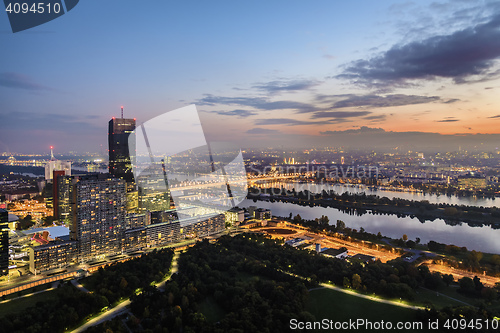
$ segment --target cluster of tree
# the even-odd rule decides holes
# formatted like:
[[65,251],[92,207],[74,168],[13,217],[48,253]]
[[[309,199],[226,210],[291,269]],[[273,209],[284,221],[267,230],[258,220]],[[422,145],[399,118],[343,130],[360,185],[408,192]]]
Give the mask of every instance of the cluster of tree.
[[17,222],[16,228],[19,230],[25,230],[35,225],[35,221],[34,223],[31,215],[27,215],[23,218],[19,219],[18,224]]
[[[500,255],[492,255],[484,256],[482,252],[474,250],[470,251],[465,247],[459,247],[454,245],[439,243],[432,240],[428,242],[427,246],[430,251],[447,254],[448,256],[443,260],[449,265],[453,267],[481,273],[485,271],[494,276],[498,276],[500,273]],[[456,259],[455,256],[460,259],[461,260]]]
[[460,307],[449,307],[439,310],[433,308],[417,312],[417,318],[424,324],[424,328],[432,323],[432,330],[439,332],[498,332],[498,323],[492,324],[494,318],[493,314],[482,307],[477,308],[468,306],[462,306]]
[[4,332],[16,333],[63,332],[81,322],[91,314],[99,312],[103,307],[108,306],[109,303],[106,297],[95,294],[81,292],[71,285],[67,285],[57,289],[57,298],[54,300],[38,302],[31,307],[20,313],[10,314],[0,318],[0,330]]
[[330,281],[341,286],[351,286],[357,289],[390,297],[399,297],[411,300],[415,297],[415,290],[421,286],[433,289],[437,289],[453,281],[448,281],[451,276],[443,276],[439,273],[430,273],[428,267],[424,266],[416,267],[411,263],[399,260],[384,264],[379,261],[365,263],[354,260],[347,261],[326,257],[313,251],[303,250],[298,250],[289,246],[281,246],[266,238],[258,239],[262,246],[255,246],[250,242],[245,242],[247,238],[235,237],[230,239],[222,238],[218,241],[229,249],[233,248],[248,257],[252,257],[277,270],[281,269],[310,279],[314,282],[326,282]]
[[93,293],[85,293],[77,289],[69,283],[56,290],[57,296],[55,300],[38,302],[21,313],[10,314],[0,319],[0,326],[5,332],[20,333],[28,332],[32,333],[43,332],[63,332],[81,323],[90,315],[100,312],[103,308],[111,305],[121,297],[129,297],[138,288],[150,289],[150,282],[161,280],[170,269],[174,251],[170,249],[163,249],[153,251],[128,261],[107,266],[88,278],[85,284],[92,289]]
[[437,252],[441,252],[449,254],[454,255],[461,253],[467,253],[467,250],[468,251],[466,247],[459,247],[454,245],[450,245],[436,242],[432,240],[428,242],[427,246],[430,251]]
[[255,200],[266,200],[287,202],[305,206],[313,206],[330,207],[338,209],[346,213],[361,215],[368,213],[377,214],[391,214],[400,217],[415,217],[423,222],[440,218],[444,219],[448,223],[457,223],[457,221],[463,221],[473,225],[492,224],[496,225],[500,224],[500,209],[493,207],[471,206],[441,203],[430,203],[428,200],[416,201],[399,198],[390,198],[373,195],[346,192],[339,194],[332,190],[328,191],[324,190],[320,193],[313,193],[307,190],[296,192],[294,188],[291,191],[284,188],[262,188],[250,187],[248,197]]
[[470,297],[481,298],[485,299],[485,300],[490,302],[498,298],[498,290],[499,286],[498,285],[493,288],[485,287],[481,281],[479,277],[476,276],[472,279],[468,277],[464,277],[458,280],[459,286],[458,291]]
[[[325,281],[364,292],[381,294],[393,298],[413,299],[416,289],[422,286],[436,291],[453,282],[453,276],[430,272],[427,266],[416,267],[410,263],[399,261],[384,264],[380,262],[363,263],[329,258],[308,250],[300,250],[277,242],[263,235],[253,234],[244,234],[232,237],[223,235],[216,243],[200,242],[179,257],[179,272],[166,284],[164,293],[148,286],[141,294],[132,297],[131,307],[133,314],[127,322],[128,329],[139,332],[146,331],[161,332],[165,330],[179,332],[257,331],[267,332],[287,330],[290,318],[302,320],[314,320],[311,314],[305,311],[305,303],[308,297],[307,289],[315,286],[318,282]],[[455,313],[464,313],[475,309],[464,308],[460,310],[450,309],[442,314],[435,310],[422,312],[421,318],[445,317]],[[223,314],[216,318],[210,318],[206,310],[207,304],[220,310]]]
[[[134,315],[126,324],[133,330],[161,332],[164,328],[176,332],[224,332],[228,331],[279,332],[288,330],[290,317],[302,320],[311,320],[315,318],[304,310],[308,294],[307,283],[296,277],[291,276],[268,265],[267,261],[259,260],[233,248],[228,248],[223,241],[212,244],[205,240],[196,244],[181,255],[178,262],[179,272],[168,281],[163,293],[150,287],[137,296],[132,297],[131,309]],[[218,318],[211,318],[203,313],[202,309],[207,302],[213,307],[217,308],[223,314]],[[259,247],[263,238],[257,237],[253,240],[241,238],[241,241],[253,247]],[[227,242],[231,243],[231,237],[225,237]],[[263,244],[264,251],[268,244]]]
[[47,216],[42,218],[43,222],[43,226],[45,227],[49,227],[52,226],[55,220],[55,217],[53,216]]
[[155,250],[128,261],[110,264],[104,268],[100,268],[96,273],[82,280],[82,284],[90,290],[99,295],[105,296],[109,301],[112,304],[122,298],[129,298],[137,289],[147,287],[154,281],[158,282],[165,278],[168,273],[169,273],[174,252],[171,248]]
[[462,189],[458,186],[453,184],[436,184],[418,183],[398,181],[395,181],[390,184],[396,186],[400,186],[408,188],[412,188],[423,191],[424,193],[443,194],[450,197],[452,196],[467,197],[474,196],[492,198],[496,196],[497,187],[492,187],[480,189]]
[[292,213],[291,212],[288,220],[296,224],[306,227],[313,232],[323,232],[327,234],[340,233],[346,237],[351,237],[360,240],[375,242],[380,241],[384,236],[379,232],[376,234],[366,232],[364,228],[360,226],[359,230],[347,227],[344,221],[340,220],[336,220],[336,224],[330,224],[329,218],[323,215],[319,218],[312,220],[305,220],[298,214],[292,218]]

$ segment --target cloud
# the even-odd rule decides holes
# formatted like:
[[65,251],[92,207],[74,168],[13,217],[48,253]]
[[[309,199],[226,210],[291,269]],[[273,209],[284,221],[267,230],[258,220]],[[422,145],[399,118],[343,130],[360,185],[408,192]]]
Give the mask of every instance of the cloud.
[[282,133],[280,131],[276,130],[261,128],[254,128],[247,131],[245,132],[248,134],[265,135],[278,134]]
[[305,121],[287,118],[272,118],[270,119],[258,119],[255,121],[255,125],[260,125],[258,126],[267,125],[286,125],[290,126],[305,125],[320,125],[331,124],[337,121],[334,119],[330,120],[318,121]]
[[373,108],[388,107],[410,105],[427,103],[439,101],[441,97],[435,96],[422,96],[416,95],[394,94],[384,96],[378,95],[360,95],[348,94],[346,95],[319,96],[316,98],[321,100],[330,99],[341,99],[333,103],[333,108],[360,107],[375,107]]
[[456,151],[460,145],[464,149],[475,151],[484,151],[489,149],[493,150],[497,147],[500,140],[500,134],[478,134],[467,133],[443,134],[432,132],[419,132],[415,131],[401,132],[387,131],[382,128],[370,127],[365,126],[357,129],[339,130],[332,130],[320,132],[318,137],[322,138],[322,142],[334,142],[337,147],[343,146],[347,149],[369,149],[384,150],[398,148],[399,151],[411,150],[415,151],[440,152]]
[[228,111],[210,111],[208,112],[215,113],[221,115],[232,116],[236,116],[240,118],[246,118],[253,115],[256,115],[257,113],[247,110],[237,109],[236,110]]
[[101,129],[87,122],[83,121],[83,119],[90,119],[93,117],[87,116],[79,117],[67,114],[42,114],[31,112],[12,112],[10,113],[0,113],[0,117],[3,125],[10,130],[32,131],[47,128],[51,131],[64,132],[69,134],[74,133],[91,133]]
[[347,118],[360,117],[365,116],[372,113],[373,112],[367,111],[318,111],[320,112],[315,112],[312,116],[312,118]]
[[432,80],[438,78],[451,78],[456,84],[489,80],[497,77],[499,73],[492,70],[495,64],[494,60],[500,57],[500,13],[490,18],[488,22],[457,31],[449,35],[436,36],[402,45],[395,45],[385,53],[367,60],[363,59],[354,61],[344,66],[343,72],[335,77],[342,79],[348,79],[360,85],[372,88],[402,87],[412,85],[412,81],[421,80]]
[[453,98],[455,99],[451,99],[449,100],[444,102],[444,103],[449,104],[454,103],[460,101],[460,99],[459,99]]
[[444,119],[440,120],[436,120],[436,122],[456,122],[461,120],[458,119]]
[[12,72],[4,72],[0,74],[0,86],[16,89],[20,89],[34,91],[47,90],[51,90],[51,88],[41,85],[37,83],[31,78],[23,74]]
[[386,133],[385,129],[379,128],[373,128],[365,126],[363,126],[358,129],[351,129],[340,131],[328,131],[320,132],[321,135],[325,135],[330,136],[328,135],[348,134],[367,134],[382,133]]
[[381,115],[375,115],[364,117],[362,119],[369,120],[373,123],[374,122],[380,122],[386,120],[387,116],[388,115],[383,114]]
[[494,115],[496,116],[491,116],[487,118],[493,119],[496,118],[500,118],[500,115]]
[[285,81],[273,81],[266,83],[262,83],[254,85],[253,88],[272,94],[283,92],[296,91],[307,90],[311,88],[320,84],[321,82],[313,80],[291,80]]
[[260,97],[231,97],[215,96],[207,93],[204,97],[194,102],[198,105],[205,105],[209,106],[222,105],[235,105],[251,107],[256,109],[269,111],[270,110],[281,110],[288,109],[303,113],[319,111],[320,109],[311,104],[293,101],[269,101],[268,99]]

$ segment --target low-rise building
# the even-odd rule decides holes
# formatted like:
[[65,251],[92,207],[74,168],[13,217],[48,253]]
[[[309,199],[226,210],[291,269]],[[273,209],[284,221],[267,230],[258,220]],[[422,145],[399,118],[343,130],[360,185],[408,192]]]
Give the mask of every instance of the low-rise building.
[[214,215],[198,216],[179,220],[181,225],[181,233],[186,237],[196,236],[197,237],[204,237],[221,232],[225,230],[225,215],[223,214]]
[[224,212],[225,217],[225,221],[226,223],[230,223],[232,225],[237,225],[241,224],[244,220],[244,210],[242,209],[233,208],[229,210]]
[[55,268],[60,268],[65,267],[77,261],[78,250],[76,241],[55,241],[47,244],[29,248],[28,251],[30,263],[30,271],[35,274]]
[[344,259],[348,256],[348,252],[347,248],[343,247],[342,247],[338,249],[330,248],[324,249],[320,252],[321,254],[326,256],[335,258],[340,259]]

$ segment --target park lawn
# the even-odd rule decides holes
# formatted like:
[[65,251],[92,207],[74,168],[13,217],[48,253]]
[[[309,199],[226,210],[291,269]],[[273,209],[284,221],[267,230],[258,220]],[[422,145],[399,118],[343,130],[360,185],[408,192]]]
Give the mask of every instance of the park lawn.
[[221,320],[226,314],[226,313],[217,303],[213,297],[206,297],[200,304],[200,312],[204,315],[208,322],[213,323],[215,323]]
[[[306,310],[315,316],[317,322],[323,319],[329,319],[338,322],[361,319],[365,319],[372,322],[384,320],[385,322],[391,321],[395,328],[396,322],[411,322],[416,321],[417,311],[392,305],[369,300],[329,289],[328,288],[312,290],[309,293],[309,299],[306,306]],[[424,330],[405,330],[405,332],[426,332],[424,323]],[[363,332],[364,330],[360,329],[355,332]],[[341,330],[348,333],[351,330]]]
[[440,309],[451,306],[466,306],[466,304],[459,302],[460,301],[470,304],[470,305],[474,305],[476,302],[472,299],[466,297],[460,294],[455,290],[458,288],[446,287],[437,292],[459,300],[457,301],[442,295],[438,295],[435,291],[419,288],[416,293],[416,298],[410,303],[420,306],[429,306],[432,304],[436,309]]
[[9,301],[5,303],[0,304],[0,318],[9,314],[21,312],[30,307],[36,306],[37,302],[42,302],[54,300],[58,299],[58,289],[55,289],[24,297]]

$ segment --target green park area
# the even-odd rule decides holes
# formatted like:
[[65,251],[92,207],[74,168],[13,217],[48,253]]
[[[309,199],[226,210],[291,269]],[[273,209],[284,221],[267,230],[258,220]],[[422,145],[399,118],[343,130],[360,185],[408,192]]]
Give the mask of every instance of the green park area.
[[[306,304],[306,310],[312,314],[319,322],[323,319],[327,319],[339,322],[343,322],[351,320],[364,319],[373,322],[382,320],[391,322],[395,324],[398,322],[412,322],[417,321],[417,311],[412,309],[400,307],[393,305],[365,299],[338,291],[330,289],[323,288],[309,291],[309,298]],[[418,332],[425,332],[425,330],[418,330]],[[355,330],[359,332],[364,330]]]

